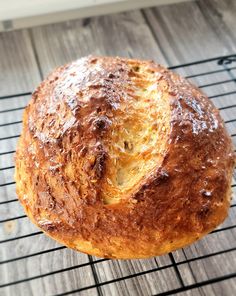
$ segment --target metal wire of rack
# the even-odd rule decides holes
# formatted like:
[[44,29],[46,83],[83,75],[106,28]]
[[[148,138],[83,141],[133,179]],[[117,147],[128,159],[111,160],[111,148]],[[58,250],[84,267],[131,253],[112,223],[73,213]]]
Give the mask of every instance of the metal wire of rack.
[[[227,232],[228,237],[233,237],[233,240],[226,241],[215,251],[213,246],[209,250],[202,245],[192,250],[191,247],[166,255],[164,263],[157,258],[145,260],[138,260],[130,261],[127,266],[117,260],[99,259],[91,256],[79,254],[80,259],[65,266],[57,262],[58,268],[51,266],[45,269],[41,268],[37,274],[26,272],[13,272],[24,266],[30,265],[30,261],[37,257],[39,261],[46,255],[49,260],[57,253],[64,252],[57,258],[63,262],[63,256],[77,256],[75,253],[55,243],[51,245],[51,240],[45,237],[46,246],[42,249],[31,251],[38,242],[35,238],[44,237],[43,233],[32,226],[20,207],[15,192],[15,183],[13,179],[14,163],[13,158],[16,142],[20,132],[22,112],[30,97],[31,92],[26,92],[0,97],[0,221],[0,295],[42,295],[41,290],[36,291],[33,287],[38,280],[47,279],[54,276],[54,282],[59,282],[62,278],[56,278],[62,274],[68,274],[75,270],[74,277],[79,273],[84,275],[83,280],[76,279],[74,286],[63,286],[58,289],[47,291],[47,285],[51,280],[44,281],[44,295],[67,295],[85,293],[84,295],[171,295],[227,281],[236,277],[236,262],[231,259],[236,253],[236,226],[233,219],[236,214],[236,197],[235,192],[236,184],[234,180],[232,185],[233,199],[230,210],[230,218],[222,225],[207,236],[205,240],[210,240],[211,235],[218,234],[217,241],[224,239],[219,235]],[[192,80],[202,88],[218,108],[232,137],[234,144],[236,143],[236,55],[215,58],[169,67]],[[204,278],[198,275],[192,264],[205,262],[210,258],[214,258],[231,266],[230,271],[217,274],[209,271],[207,266],[205,266],[206,273],[211,273]],[[177,284],[171,287],[163,285],[162,289],[156,288],[154,283],[150,289],[150,279],[146,276],[151,275],[154,282],[160,280],[159,271],[164,273],[173,268],[172,276]],[[126,290],[128,286],[123,286],[124,282],[137,280],[142,280],[143,285],[147,285],[146,294],[135,288],[136,281],[130,291]],[[106,270],[98,267],[105,263],[109,265],[109,271],[114,274],[106,276]],[[187,280],[183,269],[186,265],[192,277],[191,281]],[[92,279],[87,285],[85,277],[90,273]],[[139,268],[134,268],[135,264],[139,264]],[[214,291],[209,295],[218,295]],[[24,250],[24,245],[31,246]],[[109,285],[109,290],[105,289]]]

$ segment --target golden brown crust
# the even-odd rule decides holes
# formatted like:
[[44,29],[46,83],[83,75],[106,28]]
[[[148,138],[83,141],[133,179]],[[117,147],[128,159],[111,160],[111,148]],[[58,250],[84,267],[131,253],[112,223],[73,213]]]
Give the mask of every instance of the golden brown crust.
[[190,244],[212,230],[226,218],[230,202],[230,187],[234,160],[233,147],[218,111],[209,100],[200,90],[178,75],[153,62],[107,57],[93,57],[89,56],[57,69],[38,87],[24,113],[22,134],[19,141],[16,156],[16,172],[17,192],[20,200],[31,220],[50,236],[70,247],[97,256],[115,258],[143,258],[162,254]]

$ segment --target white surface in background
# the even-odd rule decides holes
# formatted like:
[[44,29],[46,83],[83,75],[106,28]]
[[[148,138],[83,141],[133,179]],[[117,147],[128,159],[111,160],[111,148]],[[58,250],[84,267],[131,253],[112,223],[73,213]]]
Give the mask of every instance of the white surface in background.
[[[58,13],[65,11],[70,11],[89,8],[91,9],[91,15],[96,15],[96,10],[101,4],[104,8],[104,5],[111,7],[113,3],[118,11],[117,6],[120,6],[120,11],[123,7],[133,7],[133,9],[142,7],[146,7],[150,2],[152,6],[153,5],[168,4],[177,2],[188,1],[193,1],[191,0],[128,0],[0,0],[0,21],[11,20],[22,18],[26,18],[34,16],[44,15]],[[109,10],[113,10],[109,8]]]
[[[59,12],[66,10],[69,10],[103,4],[118,2],[123,2],[128,1],[126,0],[0,0],[0,20],[6,20],[18,18],[45,14]],[[132,2],[133,0],[127,0]]]

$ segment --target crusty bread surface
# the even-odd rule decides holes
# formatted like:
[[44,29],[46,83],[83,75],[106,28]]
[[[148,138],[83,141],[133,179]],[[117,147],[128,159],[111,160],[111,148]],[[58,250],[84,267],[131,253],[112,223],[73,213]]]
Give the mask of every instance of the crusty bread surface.
[[204,93],[185,79],[161,66],[152,62],[113,57],[97,57],[89,56],[56,69],[43,81],[33,94],[32,98],[23,115],[23,128],[16,152],[16,168],[15,177],[19,199],[30,219],[47,234],[68,247],[96,256],[112,258],[144,258],[164,254],[192,243],[211,231],[225,219],[230,205],[232,172],[234,165],[234,155],[232,143],[217,109],[213,105]]

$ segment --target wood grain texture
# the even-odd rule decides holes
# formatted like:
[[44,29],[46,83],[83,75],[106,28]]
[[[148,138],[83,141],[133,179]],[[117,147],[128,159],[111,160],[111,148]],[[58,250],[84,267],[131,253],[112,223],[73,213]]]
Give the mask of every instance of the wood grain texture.
[[[5,295],[47,295],[60,293],[78,288],[82,288],[86,286],[94,285],[94,279],[91,268],[88,264],[88,256],[74,252],[65,248],[57,250],[60,246],[54,241],[44,235],[39,233],[39,229],[31,223],[29,219],[24,216],[24,212],[18,201],[10,203],[0,204],[0,263],[0,281],[0,286],[10,282],[24,280],[30,277],[37,277],[34,280],[20,283],[3,289]],[[0,100],[0,130],[0,153],[4,153],[8,151],[14,151],[18,138],[7,139],[3,140],[4,138],[14,136],[20,133],[22,123],[17,123],[21,120],[23,108],[29,100],[29,96],[23,96]],[[15,187],[14,183],[5,187],[4,184],[14,182],[14,167],[13,153],[0,155],[0,189],[0,203],[2,202],[16,199]],[[57,272],[71,267],[72,266],[77,268],[64,272]],[[16,260],[23,256],[31,256],[24,259]],[[93,295],[97,295],[97,291],[92,289]],[[47,250],[52,250],[52,252],[42,253]],[[3,262],[13,259],[13,262]],[[87,264],[86,266],[78,267],[82,264]],[[32,233],[37,235],[30,236]],[[47,275],[47,273],[56,273],[52,274]],[[9,125],[2,125],[7,123]],[[22,238],[19,237],[26,236]]]
[[162,63],[166,62],[148,27],[140,11],[134,11],[132,12],[122,13],[108,16],[96,17],[89,19],[71,21],[63,23],[45,26],[32,29],[36,49],[44,76],[50,71],[57,66],[90,54],[99,55],[105,55],[129,57],[148,59],[154,59]]
[[232,291],[234,291],[235,282],[234,279],[230,279],[222,282],[209,285],[207,285],[201,288],[201,290],[197,289],[197,288],[189,290],[184,292],[174,294],[177,296],[201,296],[216,295],[220,295],[225,296],[232,295]]
[[[214,27],[218,27],[216,21],[213,26],[209,24],[207,15],[202,13],[207,5],[205,2],[211,1],[201,1],[202,5],[200,9],[197,3],[188,3],[144,10],[144,13],[159,43],[163,47],[162,51],[165,53],[170,65],[183,63],[231,53],[233,48],[218,34]],[[190,285],[202,281],[228,274],[236,271],[235,252],[229,252],[177,266],[185,285]],[[177,262],[202,256],[206,256],[214,252],[221,252],[236,247],[235,238],[235,228],[229,230],[208,235],[207,237],[191,246],[178,251],[174,252],[174,256]],[[212,100],[218,108],[225,108],[226,106],[235,104],[235,93],[231,95],[224,95],[229,92],[236,92],[236,85],[235,81],[224,83],[220,83],[232,79],[228,72],[224,72],[194,77],[189,79],[194,83],[202,87],[202,90],[209,96],[213,96]],[[193,295],[196,293],[201,295],[231,295],[236,288],[235,281],[230,281],[228,287],[224,282],[213,285],[210,289],[208,286],[195,289]],[[182,68],[176,71],[185,76],[212,71],[217,71],[222,67],[215,63],[208,63]],[[236,119],[236,108],[230,108],[221,110],[221,114],[225,122]],[[220,228],[235,225],[235,208],[231,208],[229,217]],[[236,130],[235,122],[230,122],[226,124],[230,134],[234,134]],[[215,16],[214,10],[208,9],[208,14],[214,14],[211,18],[215,20]],[[230,38],[229,30],[221,30]],[[221,21],[221,27],[226,29],[227,25]],[[233,202],[236,200],[234,191]],[[234,20],[234,25],[236,28],[236,20]],[[191,16],[191,22],[187,17]],[[233,63],[230,67],[236,66]],[[221,93],[223,96],[216,96]],[[233,22],[233,16],[230,21]]]
[[38,69],[30,39],[29,34],[27,30],[19,30],[21,31],[4,32],[0,33],[0,81],[1,85],[0,92],[0,96],[9,95],[17,93],[26,92],[30,91],[37,85],[40,80],[39,72]]
[[[51,69],[58,65],[66,63],[85,55],[91,54],[121,56],[148,59],[154,59],[164,63],[165,60],[142,15],[138,10],[133,12],[82,20],[72,21],[65,23],[36,28],[32,30],[35,46],[44,77]],[[147,259],[146,264],[137,263],[130,261],[129,266],[127,271],[127,264],[123,261],[118,261],[118,267],[114,269],[113,262],[96,264],[96,271],[99,281],[106,281],[112,278],[104,275],[124,276],[126,269],[126,275],[144,271],[149,262]],[[137,279],[132,278],[127,281],[118,282],[112,285],[102,287],[101,290],[104,295],[121,295],[122,291],[129,291],[130,295],[141,295],[142,291],[141,285],[137,289]],[[157,275],[143,276],[146,281],[145,288],[149,295],[153,291],[161,290],[161,285],[163,291],[179,286],[179,283],[173,268],[170,270],[171,280],[166,286],[166,276],[159,277],[159,288],[152,283]],[[170,264],[169,257],[164,255],[161,260],[166,264]],[[151,282],[147,280],[149,277],[153,278]],[[120,270],[121,274],[117,274],[118,270]]]
[[156,270],[157,266],[162,266],[154,259],[150,259],[148,260],[130,260],[122,261],[118,260],[114,261],[108,261],[100,263],[95,266],[98,274],[98,278],[100,282],[102,282],[136,274],[137,276],[127,279],[124,281],[116,283],[112,285],[106,285],[102,287],[102,291],[103,295],[117,295],[121,296],[125,295],[129,296],[144,295],[153,295],[170,290],[174,288],[180,288],[180,283],[174,279],[176,278],[175,272],[173,267],[167,268],[163,270],[155,271],[142,275],[137,275],[141,272],[146,271]]
[[[191,263],[178,266],[181,275],[185,285],[189,285],[216,277],[222,276],[222,274],[228,274],[232,272],[236,272],[235,252],[228,252],[225,254],[220,254],[216,256],[195,261]],[[216,252],[224,251],[228,249],[236,247],[235,240],[235,229],[233,229],[208,235],[205,238],[189,247],[174,252],[174,256],[177,262],[198,257],[207,255]],[[236,92],[236,86],[235,82],[231,83],[225,83],[221,84],[221,82],[231,78],[227,72],[217,73],[217,79],[213,74],[191,78],[191,81],[195,84],[203,86],[202,89],[208,96],[214,96],[220,93],[222,96],[218,97],[213,97],[212,100],[218,108],[224,108],[229,105],[233,105],[235,101],[235,95],[223,95],[224,94],[230,92]],[[198,73],[210,71],[218,71],[220,66],[216,63],[211,62],[203,65],[194,66],[183,68],[179,72],[183,75],[188,75],[194,73],[192,72]],[[236,117],[236,108],[231,108],[229,109],[224,109],[220,112],[225,121],[234,120]],[[235,225],[235,208],[231,208],[230,211],[229,218],[219,228],[227,227],[231,225]],[[227,122],[226,126],[230,134],[234,134],[236,131],[236,127],[235,122]],[[218,295],[215,289],[207,290],[210,295]],[[198,292],[204,295],[205,287],[198,288]],[[225,291],[226,295],[230,295],[231,286]],[[235,204],[236,197],[234,193],[233,199]],[[218,81],[219,85],[212,85]],[[221,287],[219,283],[216,287]],[[204,85],[209,85],[205,87]]]
[[230,50],[234,54],[236,50],[236,25],[235,21],[236,15],[236,0],[198,0],[197,3],[202,13],[207,19],[209,24],[219,37]]
[[216,31],[212,29],[208,22],[195,2],[191,2],[187,3],[181,3],[177,5],[165,6],[147,9],[143,11],[160,45],[168,60],[170,65],[195,61],[212,57],[219,56],[231,53],[231,50],[225,46],[224,41],[218,36]]
[[[0,59],[0,69],[6,70],[6,75],[0,74],[1,91],[0,95],[24,91],[31,91],[39,80],[39,71],[45,76],[55,67],[89,54],[112,55],[149,59],[168,65],[178,64],[224,54],[231,53],[234,48],[232,25],[236,26],[236,21],[233,17],[234,4],[230,7],[232,1],[209,0],[196,3],[187,3],[144,10],[144,12],[136,11],[39,27],[33,29],[0,34],[0,54],[5,60]],[[0,285],[10,282],[26,279],[31,276],[37,278],[2,289],[4,296],[21,295],[53,295],[94,285],[96,280],[102,282],[117,280],[122,277],[130,277],[125,280],[103,285],[98,289],[92,288],[74,295],[150,295],[178,288],[182,286],[173,267],[166,267],[172,264],[170,256],[163,256],[150,260],[106,261],[95,263],[92,271],[88,256],[63,248],[57,243],[44,235],[25,217],[17,219],[0,223],[0,261],[8,261],[0,265]],[[236,268],[235,251],[229,250],[236,248],[236,228],[213,233],[191,246],[173,253],[175,260],[178,264],[186,259],[195,261],[178,265],[178,269],[185,285],[190,285],[194,283],[234,272]],[[20,134],[22,110],[29,100],[29,96],[0,100],[0,185],[13,182],[13,168],[1,169],[14,166],[13,153],[3,154],[14,149],[18,138],[3,139]],[[236,116],[236,107],[227,109],[231,105],[235,105],[235,94],[226,94],[236,91],[236,82],[223,82],[231,78],[226,70],[213,74],[200,75],[190,78],[195,84],[201,85],[204,92],[211,96],[214,103],[218,108],[222,108],[221,113],[224,119],[231,122],[226,123],[229,133],[236,133],[236,126],[234,120]],[[0,220],[9,219],[23,215],[23,211],[16,199],[15,184],[0,186]],[[234,279],[176,294],[180,296],[221,295],[231,296],[236,287]],[[185,76],[224,69],[216,63],[211,62],[175,70]],[[230,209],[229,218],[219,228],[234,226],[236,219],[236,207]],[[224,14],[219,27],[215,32],[214,26],[220,12]],[[217,255],[195,260],[200,256],[207,256],[213,253]],[[206,7],[212,3],[216,4],[215,10]],[[234,187],[234,203],[236,203],[236,187]],[[35,55],[39,60],[39,69],[35,59]],[[152,268],[165,268],[151,272]],[[29,38],[32,34],[33,48]],[[13,200],[10,204],[1,202]],[[219,253],[228,250],[224,255]],[[135,273],[141,273],[137,278]],[[93,261],[99,260],[93,257]],[[229,21],[226,16],[230,15]],[[227,36],[223,36],[224,31]],[[219,92],[222,96],[218,97]]]
[[[116,55],[145,58],[156,57],[163,62],[164,60],[139,11],[129,14],[125,13],[112,17],[96,18],[91,20],[77,21],[33,29],[33,35],[42,71],[44,75],[57,65],[65,63],[84,55],[91,53],[99,54]],[[2,260],[16,259],[22,256],[32,255],[28,258],[7,263],[0,266],[0,272],[3,276],[1,284],[29,277],[29,270],[32,269],[32,277],[51,271],[59,270],[75,264],[72,259],[79,257],[83,258],[82,263],[88,260],[87,256],[65,249],[49,253],[52,260],[48,260],[48,254],[33,255],[49,249],[58,248],[58,244],[41,234],[11,241],[15,236],[26,236],[32,233],[37,233],[38,229],[26,218],[5,222],[0,233],[0,240],[9,240],[4,243]],[[88,286],[94,283],[91,267],[87,266],[73,271],[50,276],[19,284],[19,295],[27,294],[42,295],[47,295]],[[1,106],[3,111],[0,124],[19,122],[22,115],[22,107],[27,103],[28,97],[3,100]],[[19,216],[24,214],[18,202],[4,204],[0,206],[0,215],[6,219]],[[5,126],[0,126],[0,138],[17,135],[20,131],[21,123],[17,123]],[[14,184],[0,188],[5,200],[16,199]],[[3,153],[9,150],[14,150],[17,139],[1,140],[1,152]],[[1,181],[2,185],[13,181],[13,169],[3,170]],[[0,156],[4,163],[3,167],[13,166],[13,154]],[[174,288],[178,283],[172,269],[173,280],[172,282]],[[87,291],[87,295],[96,295],[97,291],[93,289]],[[143,51],[142,41],[148,43],[148,49]],[[10,296],[14,289],[14,285],[6,290]],[[99,277],[103,272],[103,268],[97,268]],[[78,281],[69,280],[73,273]],[[107,32],[114,36],[114,40],[109,39]],[[68,283],[64,288],[60,287],[61,282]],[[129,286],[135,286],[131,278]],[[84,275],[88,282],[81,281]],[[169,263],[167,255],[163,260]],[[8,271],[14,268],[14,274]],[[147,282],[147,289],[151,290],[152,284],[150,288]],[[55,260],[57,264],[50,267]],[[111,288],[112,293],[115,293],[115,289]],[[120,268],[124,268],[121,261]],[[164,276],[161,282],[165,283]],[[23,264],[23,270],[19,270]],[[39,270],[33,266],[39,266]],[[63,255],[64,261],[60,260]],[[139,271],[144,269],[140,266]]]

